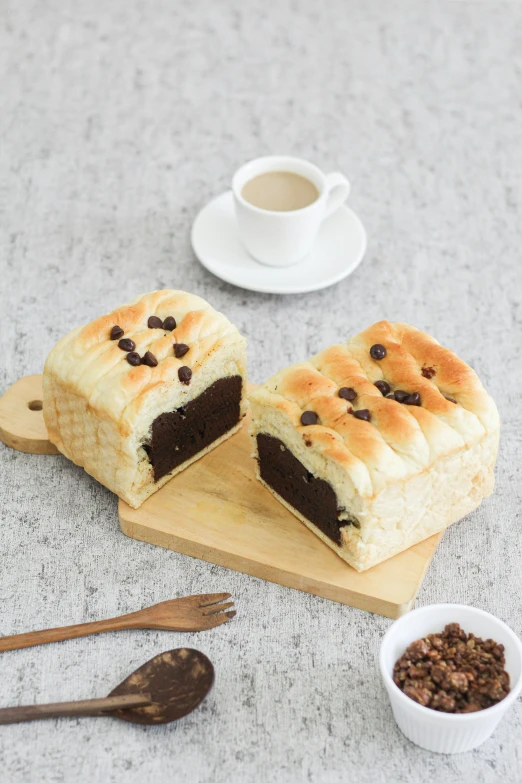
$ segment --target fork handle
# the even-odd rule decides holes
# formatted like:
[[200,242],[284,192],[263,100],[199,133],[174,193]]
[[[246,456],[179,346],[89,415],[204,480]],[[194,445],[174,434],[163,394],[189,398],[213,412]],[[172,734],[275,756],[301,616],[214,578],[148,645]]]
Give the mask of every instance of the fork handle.
[[0,652],[29,647],[58,641],[127,628],[136,627],[133,620],[137,612],[110,619],[26,633],[3,637],[0,637]]

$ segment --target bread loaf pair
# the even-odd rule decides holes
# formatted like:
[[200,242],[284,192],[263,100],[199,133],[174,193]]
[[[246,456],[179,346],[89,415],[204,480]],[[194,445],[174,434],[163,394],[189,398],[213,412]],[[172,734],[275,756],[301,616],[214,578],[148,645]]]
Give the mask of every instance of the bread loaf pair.
[[[471,368],[427,334],[405,324],[381,321],[347,342],[330,347],[308,360],[282,370],[249,395],[258,477],[271,493],[355,569],[363,571],[441,530],[474,509],[493,489],[493,472],[499,441],[499,418],[496,406]],[[177,473],[233,434],[240,426],[247,409],[246,341],[228,319],[197,296],[169,289],[146,294],[64,337],[50,353],[44,369],[44,413],[50,439],[60,451],[135,508]]]

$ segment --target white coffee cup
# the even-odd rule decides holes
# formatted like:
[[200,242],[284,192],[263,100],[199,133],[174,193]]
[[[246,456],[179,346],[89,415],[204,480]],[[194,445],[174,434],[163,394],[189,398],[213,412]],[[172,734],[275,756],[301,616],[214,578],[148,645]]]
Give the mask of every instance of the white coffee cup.
[[[253,258],[264,264],[276,267],[290,266],[302,260],[310,250],[322,221],[339,208],[347,199],[350,191],[350,184],[346,177],[340,173],[325,174],[316,166],[305,160],[289,156],[266,156],[251,161],[240,167],[233,177],[232,186],[240,237],[246,249]],[[314,202],[300,209],[289,211],[272,211],[255,206],[243,198],[242,191],[246,183],[259,175],[273,171],[295,173],[311,181],[318,190],[319,196]]]

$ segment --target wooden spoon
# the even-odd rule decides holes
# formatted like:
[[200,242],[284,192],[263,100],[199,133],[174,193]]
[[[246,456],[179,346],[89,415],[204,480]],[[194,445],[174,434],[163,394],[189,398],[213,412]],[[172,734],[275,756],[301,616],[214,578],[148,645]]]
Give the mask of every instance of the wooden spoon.
[[236,611],[224,611],[234,606],[233,602],[221,603],[232,596],[229,592],[217,594],[202,594],[165,601],[132,613],[105,620],[2,637],[0,639],[0,652],[12,650],[105,632],[124,629],[155,629],[177,631],[193,631],[208,630],[226,622],[235,616]]
[[53,717],[86,716],[112,716],[131,722],[150,725],[168,723],[183,717],[197,708],[211,689],[214,682],[214,668],[209,659],[202,653],[193,649],[181,648],[165,652],[154,657],[131,674],[105,698],[59,703],[13,707],[0,709],[0,725]]

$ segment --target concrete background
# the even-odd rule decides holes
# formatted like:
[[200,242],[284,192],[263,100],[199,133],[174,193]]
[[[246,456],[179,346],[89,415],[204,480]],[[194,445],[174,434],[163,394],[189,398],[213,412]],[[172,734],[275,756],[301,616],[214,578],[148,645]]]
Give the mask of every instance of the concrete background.
[[[500,406],[503,428],[495,495],[447,533],[420,592],[417,605],[454,600],[488,609],[522,633],[520,526],[521,491],[522,287],[520,282],[522,182],[522,7],[519,2],[383,0],[226,1],[126,0],[2,0],[0,8],[0,391],[25,374],[41,371],[47,351],[62,334],[144,291],[175,286],[200,294],[222,309],[248,337],[251,379],[259,382],[285,363],[295,362],[383,317],[408,321],[434,334],[473,365]],[[445,758],[422,751],[405,740],[395,726],[375,665],[379,642],[390,621],[124,538],[118,529],[115,497],[63,457],[31,457],[0,446],[0,634],[108,617],[177,595],[229,589],[237,601],[238,615],[232,624],[203,635],[129,632],[0,655],[1,706],[102,695],[147,658],[172,646],[194,645],[208,654],[218,670],[215,689],[201,709],[175,726],[138,728],[108,719],[61,720],[6,727],[0,730],[0,780],[17,781],[324,781],[519,781],[522,777],[520,700],[489,742],[468,755]],[[227,187],[234,169],[250,157],[282,151],[303,155],[328,170],[343,170],[354,184],[350,202],[367,227],[370,245],[364,262],[351,277],[325,292],[288,297],[251,294],[218,281],[200,267],[190,250],[189,228],[200,207]]]

